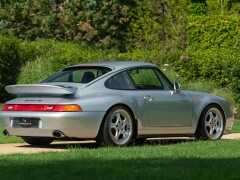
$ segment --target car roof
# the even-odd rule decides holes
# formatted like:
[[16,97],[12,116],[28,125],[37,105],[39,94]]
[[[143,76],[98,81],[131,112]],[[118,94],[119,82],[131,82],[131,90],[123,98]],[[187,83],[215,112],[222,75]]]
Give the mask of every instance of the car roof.
[[108,67],[116,71],[117,70],[133,67],[146,66],[156,67],[157,66],[151,63],[144,62],[128,61],[100,61],[102,62],[97,62],[85,63],[72,66],[71,66],[66,69],[74,67],[95,66],[99,66]]

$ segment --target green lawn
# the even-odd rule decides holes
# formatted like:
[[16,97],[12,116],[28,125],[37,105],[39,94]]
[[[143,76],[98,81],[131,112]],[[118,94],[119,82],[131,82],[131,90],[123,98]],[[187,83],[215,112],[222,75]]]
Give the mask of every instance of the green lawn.
[[240,133],[240,120],[236,120],[236,118],[232,129],[232,133]]
[[[53,152],[28,155],[21,154],[7,155],[0,155],[0,175],[1,179],[9,179],[13,177],[20,179],[109,179],[237,179],[240,175],[240,150],[240,140],[221,140],[219,141],[170,141],[170,143],[155,141],[153,144],[147,143],[130,147],[119,148],[105,147],[100,148],[95,146],[84,145],[72,148],[67,152]],[[0,143],[9,143],[22,142],[21,138],[13,137],[4,137],[0,134]],[[240,132],[240,121],[236,119],[233,128],[233,132]],[[0,133],[2,130],[2,126],[0,126]]]
[[0,156],[0,175],[1,179],[10,179],[14,177],[18,179],[101,179],[236,179],[240,177],[240,140],[222,140],[218,141],[193,141],[177,143],[148,145],[120,148],[114,148],[110,147],[102,148],[82,147],[73,149],[68,152],[56,152],[27,155],[20,154],[10,155],[4,155]]

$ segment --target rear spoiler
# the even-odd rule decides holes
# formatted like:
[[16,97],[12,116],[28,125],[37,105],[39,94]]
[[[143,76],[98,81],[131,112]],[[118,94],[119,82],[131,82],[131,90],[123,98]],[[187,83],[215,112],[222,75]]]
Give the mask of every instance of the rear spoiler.
[[11,94],[24,95],[37,95],[41,94],[48,95],[67,95],[74,94],[76,93],[78,88],[70,86],[61,86],[55,85],[37,84],[27,84],[23,85],[12,85],[8,86],[5,88],[7,92]]

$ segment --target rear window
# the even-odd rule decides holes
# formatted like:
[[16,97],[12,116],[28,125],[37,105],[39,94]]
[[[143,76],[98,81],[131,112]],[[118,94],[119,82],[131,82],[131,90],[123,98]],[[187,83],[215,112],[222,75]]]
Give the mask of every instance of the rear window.
[[108,88],[113,89],[124,90],[128,90],[135,89],[135,86],[134,85],[129,77],[128,73],[126,72],[122,72],[120,73],[119,73],[110,78],[105,82],[105,86]]
[[61,73],[56,74],[49,78],[43,81],[44,82],[64,82],[83,83],[88,83],[101,76],[111,71],[111,69],[106,67],[86,67],[80,66],[82,67],[77,67],[67,68],[60,72]]

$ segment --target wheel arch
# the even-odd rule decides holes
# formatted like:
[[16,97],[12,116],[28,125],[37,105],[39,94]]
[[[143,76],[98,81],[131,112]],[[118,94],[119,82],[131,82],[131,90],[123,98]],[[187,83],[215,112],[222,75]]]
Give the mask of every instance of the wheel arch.
[[226,119],[225,113],[223,108],[220,104],[213,102],[215,103],[211,103],[207,104],[204,106],[203,107],[200,112],[200,116],[198,117],[198,121],[195,131],[194,135],[195,133],[195,136],[197,132],[198,134],[200,130],[200,126],[204,110],[208,107],[211,106],[217,106],[223,115],[224,121],[225,125],[224,123],[224,127],[225,129]]
[[106,117],[110,111],[114,108],[118,106],[122,106],[128,109],[134,121],[134,130],[133,139],[136,139],[138,134],[138,125],[137,116],[133,109],[133,107],[132,109],[129,105],[122,103],[118,103],[116,104],[115,104],[108,108],[108,109],[103,117],[99,128],[98,133],[96,137],[97,138],[99,137],[99,133],[100,134],[104,124],[104,122],[106,118]]

